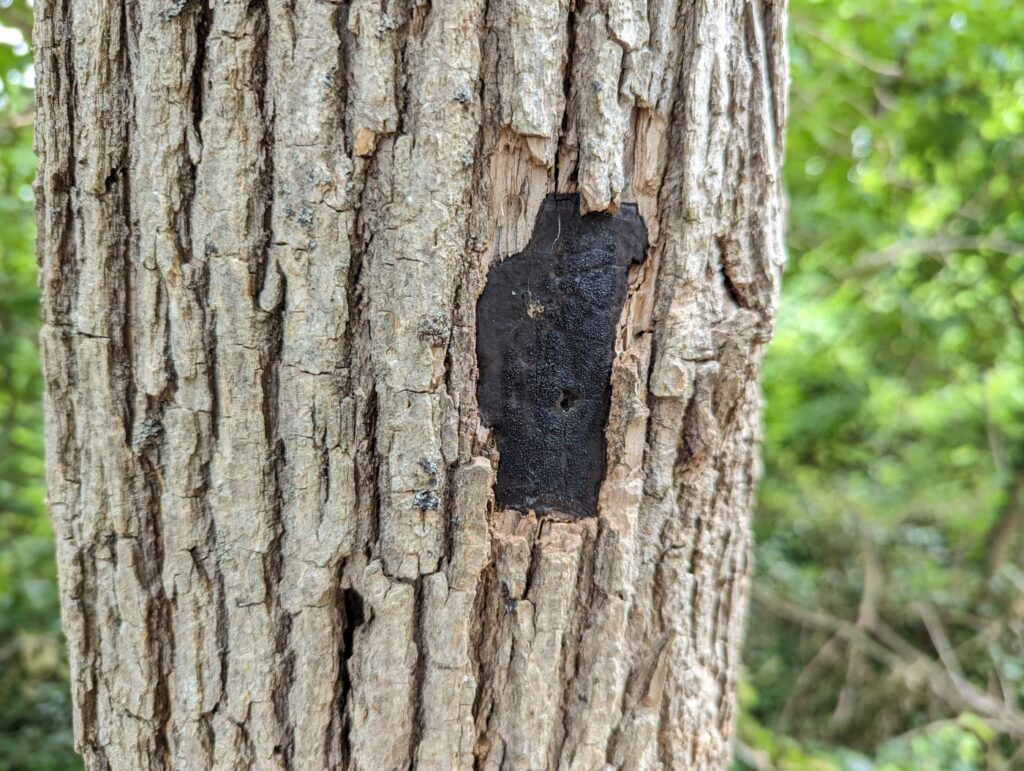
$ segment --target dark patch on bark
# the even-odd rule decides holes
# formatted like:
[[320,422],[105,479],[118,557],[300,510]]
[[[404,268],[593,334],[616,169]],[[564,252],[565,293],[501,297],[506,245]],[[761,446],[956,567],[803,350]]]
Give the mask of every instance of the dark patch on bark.
[[339,721],[339,739],[340,767],[345,768],[349,767],[352,757],[350,738],[351,722],[347,707],[351,688],[351,678],[349,670],[349,663],[354,651],[354,640],[357,629],[366,621],[364,600],[359,592],[352,588],[346,588],[339,591],[337,599],[337,606],[342,628],[342,647],[340,653],[338,680],[336,684],[336,708]]
[[559,511],[579,518],[596,514],[598,489],[605,472],[605,427],[609,412],[611,393],[610,377],[615,333],[627,293],[629,265],[643,261],[647,245],[645,228],[634,205],[624,205],[618,214],[596,213],[580,216],[578,195],[549,195],[542,205],[527,249],[493,266],[477,308],[478,398],[484,423],[495,428],[500,458],[496,491],[497,505],[522,511]]

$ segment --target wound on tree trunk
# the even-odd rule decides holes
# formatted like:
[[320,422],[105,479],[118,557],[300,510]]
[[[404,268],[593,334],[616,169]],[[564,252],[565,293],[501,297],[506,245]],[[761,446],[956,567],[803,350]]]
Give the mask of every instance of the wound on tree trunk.
[[635,205],[624,205],[617,214],[595,213],[580,216],[578,195],[548,195],[541,206],[531,239],[525,250],[493,265],[477,308],[477,353],[480,370],[478,397],[484,422],[495,429],[500,458],[495,494],[498,505],[523,511],[559,511],[579,517],[596,515],[598,489],[605,473],[605,431],[611,399],[610,379],[615,331],[627,293],[629,265],[643,261],[647,243],[645,228]]

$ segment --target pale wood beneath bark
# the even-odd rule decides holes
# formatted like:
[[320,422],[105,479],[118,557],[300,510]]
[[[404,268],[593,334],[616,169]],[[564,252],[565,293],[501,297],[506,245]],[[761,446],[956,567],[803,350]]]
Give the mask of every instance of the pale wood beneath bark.
[[[728,764],[750,557],[749,515],[757,469],[760,359],[770,334],[783,258],[779,168],[785,107],[785,0],[450,1],[446,2],[234,0],[37,0],[35,37],[38,87],[38,244],[43,292],[49,499],[57,540],[64,624],[70,647],[77,744],[91,769],[725,769]],[[588,211],[637,202],[651,241],[646,262],[635,270],[620,327],[598,518],[575,522],[495,510],[492,493],[497,457],[476,405],[474,309],[491,263],[525,246],[540,202],[548,192],[579,192]],[[424,489],[439,496],[437,511],[413,505]]]

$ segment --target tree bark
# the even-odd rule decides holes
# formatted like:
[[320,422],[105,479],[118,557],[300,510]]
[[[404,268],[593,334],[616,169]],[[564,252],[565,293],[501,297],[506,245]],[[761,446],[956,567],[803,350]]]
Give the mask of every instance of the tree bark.
[[[38,249],[43,296],[49,499],[57,540],[64,628],[69,642],[77,745],[91,769],[724,769],[728,765],[750,560],[749,516],[757,470],[761,351],[770,334],[784,253],[779,172],[785,108],[785,0],[559,0],[404,2],[400,0],[36,0]],[[595,518],[496,510],[492,491],[499,457],[476,404],[475,309],[491,264],[524,248],[545,195],[577,192],[586,212],[636,203],[650,239],[645,262],[633,268],[615,345],[605,473]],[[436,494],[436,507],[415,505],[424,490]]]

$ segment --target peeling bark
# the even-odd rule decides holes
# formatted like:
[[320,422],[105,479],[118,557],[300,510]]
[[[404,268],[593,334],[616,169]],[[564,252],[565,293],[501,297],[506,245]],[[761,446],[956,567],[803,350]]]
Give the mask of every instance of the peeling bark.
[[[56,533],[64,625],[70,648],[76,743],[93,769],[726,769],[750,559],[749,515],[757,469],[760,360],[771,329],[783,258],[779,168],[785,107],[785,2],[649,0],[406,3],[399,0],[324,2],[172,0],[39,0],[36,6],[38,251],[41,268],[49,503]],[[633,268],[616,340],[605,469],[596,517],[573,520],[497,509],[493,495],[498,451],[476,403],[475,310],[491,264],[522,250],[548,193],[578,193],[585,211],[611,211],[635,202],[648,232],[647,260]]]

